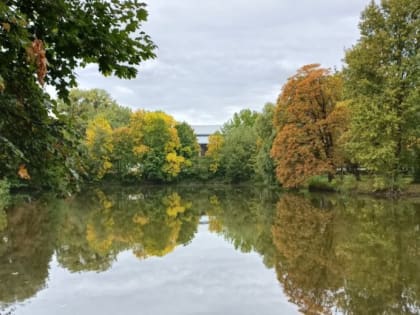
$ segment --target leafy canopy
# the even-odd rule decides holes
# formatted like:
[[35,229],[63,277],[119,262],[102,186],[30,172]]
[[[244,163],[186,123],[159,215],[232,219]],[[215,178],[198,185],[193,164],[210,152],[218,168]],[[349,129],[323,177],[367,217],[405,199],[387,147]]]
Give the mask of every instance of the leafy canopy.
[[[82,67],[90,63],[98,63],[99,71],[105,75],[115,75],[121,78],[134,78],[137,73],[136,65],[145,60],[155,57],[154,51],[155,47],[149,36],[140,30],[142,24],[147,18],[146,5],[136,0],[112,0],[108,1],[96,0],[87,1],[77,0],[59,0],[46,2],[42,0],[11,0],[0,3],[0,18],[2,27],[0,33],[1,44],[3,52],[0,58],[0,74],[3,78],[6,91],[14,79],[12,75],[13,70],[26,68],[28,64],[30,72],[36,66],[39,71],[40,61],[29,57],[34,54],[35,59],[39,59],[42,51],[48,64],[48,69],[41,81],[56,87],[60,97],[67,98],[68,88],[76,85],[76,77],[74,71],[75,67]],[[43,47],[33,48],[34,41],[41,43]],[[36,61],[34,66],[31,61]]]
[[77,150],[80,134],[75,134],[66,117],[57,112],[55,102],[51,100],[42,88],[45,83],[56,89],[60,98],[68,100],[69,89],[76,85],[75,69],[91,63],[97,64],[101,73],[105,75],[114,75],[121,78],[134,78],[137,73],[137,65],[144,61],[155,57],[155,46],[148,35],[141,30],[142,24],[147,18],[146,4],[135,0],[89,0],[59,0],[55,1],[33,0],[8,0],[0,2],[0,94],[0,157],[8,162],[0,165],[0,178],[5,177],[12,179],[12,183],[19,180],[18,169],[26,169],[31,179],[26,181],[34,187],[61,188],[65,190],[73,183],[78,181],[76,170],[79,164]]
[[383,0],[379,5],[372,1],[363,12],[359,24],[361,36],[357,44],[347,51],[345,58],[346,66],[344,70],[346,96],[351,99],[350,106],[352,117],[348,139],[347,149],[357,162],[372,171],[384,175],[392,181],[391,186],[395,185],[396,177],[403,172],[411,169],[417,163],[415,159],[419,152],[420,122],[420,92],[418,88],[420,77],[419,73],[420,57],[419,51],[420,39],[420,21],[419,17],[420,3],[415,0]]
[[322,174],[334,175],[340,159],[336,151],[336,141],[346,122],[346,107],[336,105],[342,99],[342,80],[338,74],[331,74],[328,69],[320,68],[318,64],[310,64],[299,69],[295,75],[290,78],[284,86],[277,103],[275,125],[278,131],[273,143],[271,153],[277,164],[276,171],[277,178],[286,187],[291,188],[300,186],[311,176]]

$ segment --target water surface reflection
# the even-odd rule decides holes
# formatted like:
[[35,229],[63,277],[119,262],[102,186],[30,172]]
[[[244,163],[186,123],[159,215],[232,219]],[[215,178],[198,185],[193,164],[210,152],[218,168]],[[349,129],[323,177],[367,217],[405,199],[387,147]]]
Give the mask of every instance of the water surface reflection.
[[[96,189],[67,200],[45,198],[29,204],[20,202],[7,211],[7,224],[0,233],[0,313],[8,311],[18,314],[72,314],[98,314],[99,310],[88,305],[89,298],[106,305],[107,301],[126,313],[163,314],[170,312],[174,314],[252,314],[256,313],[273,314],[418,314],[420,310],[420,203],[413,201],[393,201],[368,198],[346,198],[336,195],[315,195],[277,194],[249,188],[214,189],[161,189],[157,188],[127,189],[113,189],[108,191]],[[169,308],[163,307],[162,296],[159,292],[167,292]],[[68,296],[74,296],[76,289],[84,293],[70,301]],[[148,300],[136,306],[140,294]],[[112,314],[112,308],[108,307],[99,312]],[[120,287],[130,283],[130,289]]]

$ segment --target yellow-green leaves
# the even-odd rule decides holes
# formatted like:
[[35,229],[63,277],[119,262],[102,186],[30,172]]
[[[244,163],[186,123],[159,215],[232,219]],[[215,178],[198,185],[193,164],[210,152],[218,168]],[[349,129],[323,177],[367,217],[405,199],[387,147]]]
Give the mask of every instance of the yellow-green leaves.
[[163,112],[149,112],[140,110],[132,114],[129,126],[134,145],[133,148],[134,155],[138,158],[138,162],[144,170],[144,177],[153,180],[171,180],[177,177],[185,164],[185,158],[178,154],[181,145],[176,126],[177,123],[173,117]]
[[181,168],[185,163],[185,158],[181,156],[178,156],[175,152],[171,152],[166,155],[166,161],[162,168],[162,169],[166,175],[167,174],[170,178],[175,178],[181,172]]
[[90,122],[86,131],[86,146],[88,150],[88,154],[90,159],[89,163],[91,167],[93,173],[96,179],[100,179],[112,168],[112,164],[110,160],[111,156],[114,146],[112,140],[112,129],[109,123],[105,118],[99,116]]
[[212,173],[216,173],[218,169],[220,164],[221,152],[222,146],[223,148],[224,139],[221,133],[217,132],[211,135],[210,134],[209,140],[208,149],[205,155],[211,159],[211,163],[210,164],[209,169]]
[[418,0],[392,0],[379,3],[373,2],[363,11],[360,24],[361,37],[355,46],[346,52],[345,61],[347,65],[344,70],[345,85],[347,97],[351,99],[349,106],[352,118],[346,148],[355,161],[371,171],[391,179],[391,189],[395,188],[398,175],[417,167],[419,146],[413,145],[420,136],[420,94],[418,89],[420,77],[419,72],[419,24],[418,13],[420,8]]
[[101,179],[107,174],[123,179],[128,179],[160,181],[171,181],[178,177],[184,168],[191,166],[192,149],[197,142],[193,133],[191,143],[181,143],[177,128],[177,123],[173,117],[162,112],[151,112],[140,110],[131,114],[130,121],[126,126],[113,129],[106,116],[99,114],[89,121],[86,131],[85,145],[87,149],[89,170],[94,179]]

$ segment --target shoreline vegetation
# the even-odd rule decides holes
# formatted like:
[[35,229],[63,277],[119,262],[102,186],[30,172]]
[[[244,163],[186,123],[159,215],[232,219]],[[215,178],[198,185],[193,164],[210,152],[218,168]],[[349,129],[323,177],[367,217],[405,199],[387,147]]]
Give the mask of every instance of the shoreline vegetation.
[[[116,181],[126,185],[158,184],[162,185],[204,183],[211,185],[248,183],[287,190],[332,191],[351,194],[368,194],[390,197],[420,196],[420,100],[418,56],[420,2],[412,0],[384,0],[379,3],[371,2],[361,14],[359,40],[345,52],[343,69],[333,71],[315,63],[302,66],[284,84],[275,103],[267,103],[261,112],[245,109],[237,113],[209,138],[208,148],[204,156],[199,156],[200,149],[193,128],[162,111],[131,110],[118,104],[106,91],[100,89],[84,90],[75,89],[76,67],[97,62],[101,74],[133,79],[137,72],[136,65],[155,57],[156,46],[148,35],[141,31],[143,22],[147,20],[146,6],[135,1],[113,2],[118,9],[106,10],[86,1],[63,1],[48,15],[41,14],[44,9],[42,1],[34,1],[32,6],[0,4],[0,36],[4,53],[0,57],[0,200],[0,208],[7,204],[9,190],[48,191],[64,196],[79,191],[85,186]],[[59,100],[52,100],[43,87],[45,83],[57,88]],[[106,46],[101,48],[110,55],[105,57],[92,45],[91,38],[95,38]],[[57,12],[75,22],[70,25],[52,18]],[[78,24],[87,11],[96,17]],[[112,55],[113,47],[121,47],[117,55]],[[138,32],[142,35],[134,39],[132,35]]]
[[143,182],[140,184],[123,184],[117,181],[105,181],[90,185],[90,188],[95,187],[104,188],[114,187],[118,188],[123,187],[132,188],[155,187],[162,187],[166,186],[170,187],[193,188],[221,188],[225,187],[234,188],[240,188],[259,187],[265,190],[280,193],[286,193],[290,192],[301,193],[309,192],[318,193],[328,193],[348,195],[363,195],[384,198],[420,198],[420,184],[416,183],[408,183],[396,194],[390,193],[387,189],[382,190],[373,188],[372,182],[375,178],[363,178],[360,182],[349,180],[348,176],[341,179],[329,183],[327,177],[313,177],[304,185],[296,189],[287,189],[275,184],[269,185],[259,182],[249,181],[233,183],[225,180],[218,179],[205,181],[183,180],[177,182],[165,183]]
[[327,177],[317,176],[310,179],[306,187],[307,191],[318,192],[328,192],[352,195],[367,195],[379,197],[393,198],[420,197],[420,184],[411,182],[412,178],[402,178],[398,191],[390,191],[377,177],[371,176],[364,176],[358,181],[347,174],[346,176],[335,179],[329,183]]

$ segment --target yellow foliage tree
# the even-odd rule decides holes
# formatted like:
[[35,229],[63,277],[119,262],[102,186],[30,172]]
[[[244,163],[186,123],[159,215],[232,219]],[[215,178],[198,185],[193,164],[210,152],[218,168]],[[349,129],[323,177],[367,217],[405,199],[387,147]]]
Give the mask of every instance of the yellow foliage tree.
[[143,171],[144,177],[153,180],[171,180],[177,176],[181,171],[182,167],[185,163],[185,158],[176,153],[180,147],[180,141],[176,127],[177,122],[173,117],[161,111],[151,112],[141,110],[132,114],[129,128],[133,139],[133,153],[139,158],[139,162]]
[[90,168],[96,179],[100,179],[112,168],[111,157],[114,148],[112,138],[112,129],[108,121],[104,117],[98,116],[89,123],[89,124],[86,130],[86,135],[85,144],[87,148],[89,159]]
[[180,156],[179,156],[174,152],[170,152],[172,153],[168,153],[166,157],[166,161],[162,168],[165,173],[169,176],[173,178],[175,178],[181,171],[182,166],[184,165],[186,161],[184,157]]
[[219,167],[220,163],[220,157],[221,159],[220,153],[224,143],[224,139],[222,134],[219,132],[217,132],[209,136],[209,140],[208,149],[205,155],[205,156],[210,158],[211,162],[209,168],[212,173],[216,173]]

